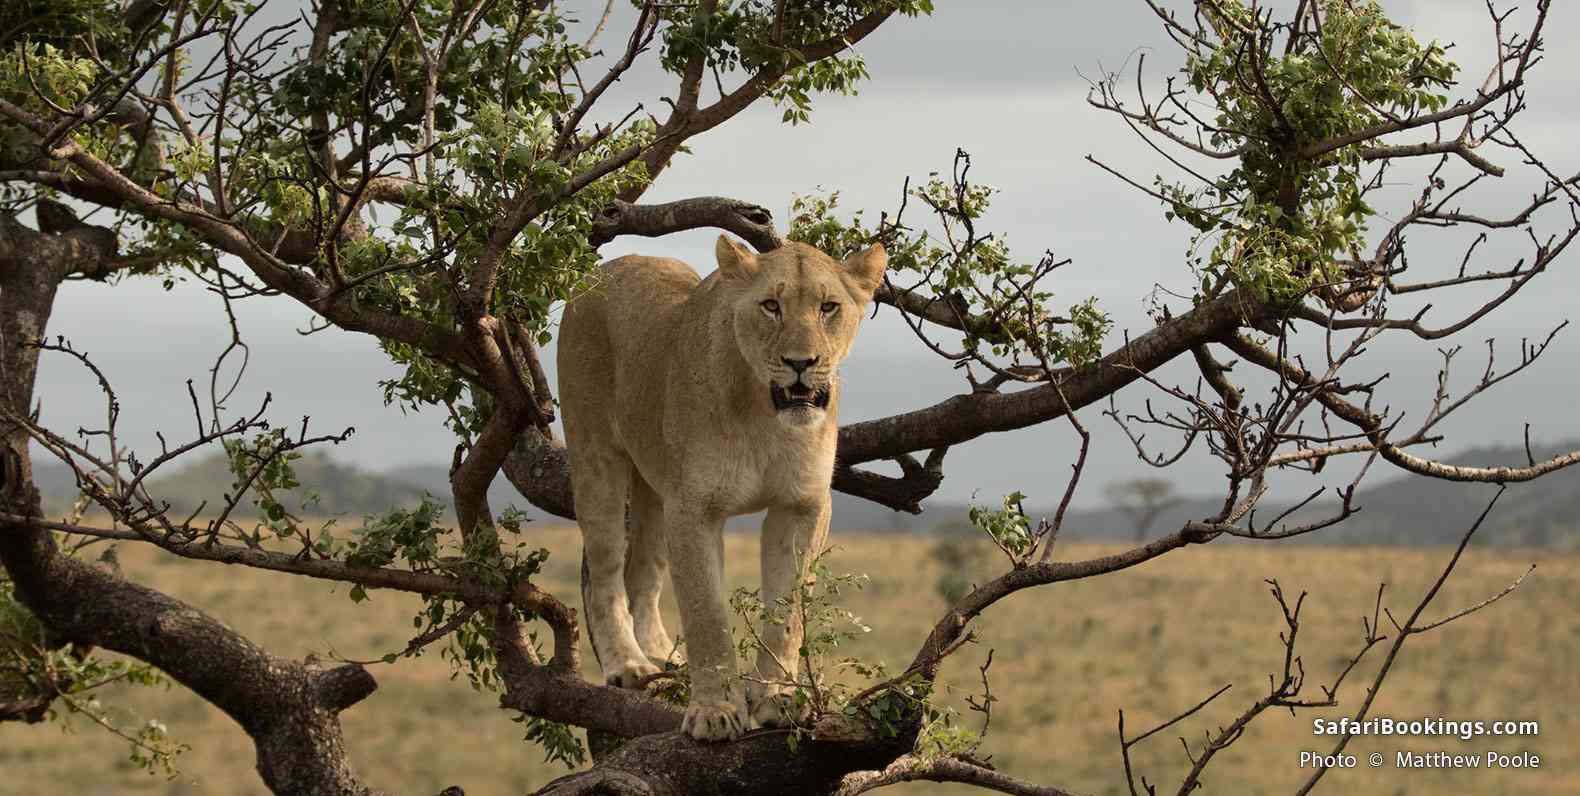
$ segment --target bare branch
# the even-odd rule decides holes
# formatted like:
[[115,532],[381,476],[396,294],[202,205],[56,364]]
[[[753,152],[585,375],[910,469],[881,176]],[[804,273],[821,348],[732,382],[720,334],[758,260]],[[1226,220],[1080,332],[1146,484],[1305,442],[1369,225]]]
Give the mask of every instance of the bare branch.
[[867,771],[846,775],[835,796],[852,796],[886,786],[915,781],[961,783],[988,790],[1019,796],[1072,796],[1072,792],[1056,787],[1037,785],[1014,778],[986,766],[953,757],[924,758],[914,755],[907,755],[899,758],[881,771]]

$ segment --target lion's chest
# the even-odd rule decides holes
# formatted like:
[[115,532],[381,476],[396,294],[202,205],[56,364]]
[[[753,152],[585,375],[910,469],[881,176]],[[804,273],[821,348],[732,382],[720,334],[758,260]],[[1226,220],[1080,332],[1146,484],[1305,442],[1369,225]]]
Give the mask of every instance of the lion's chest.
[[746,514],[777,506],[801,506],[821,502],[827,496],[833,464],[834,441],[828,429],[783,429],[767,426],[730,429],[706,442],[695,440],[685,447],[675,486],[684,499],[696,501],[723,516]]

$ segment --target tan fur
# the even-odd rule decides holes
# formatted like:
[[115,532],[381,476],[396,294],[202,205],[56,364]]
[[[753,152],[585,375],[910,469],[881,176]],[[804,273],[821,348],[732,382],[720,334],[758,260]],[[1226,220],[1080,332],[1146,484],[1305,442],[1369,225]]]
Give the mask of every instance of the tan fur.
[[[807,562],[823,544],[829,521],[829,492],[837,435],[838,365],[850,350],[860,319],[882,277],[887,257],[879,245],[840,264],[813,247],[792,243],[759,257],[721,235],[716,248],[719,270],[704,280],[681,261],[630,255],[607,263],[596,288],[570,301],[564,314],[558,358],[561,399],[588,580],[584,597],[589,630],[608,682],[631,688],[674,650],[657,609],[664,572],[672,566],[693,687],[682,728],[698,740],[725,740],[739,735],[751,721],[776,727],[788,723],[782,687],[752,683],[743,689],[737,677],[722,566],[722,527],[728,517],[767,509],[762,531],[762,598],[766,604],[794,596]],[[792,622],[764,626],[755,680],[793,679],[802,629]],[[770,385],[786,388],[799,383],[828,391],[827,408],[796,405],[777,410]]]

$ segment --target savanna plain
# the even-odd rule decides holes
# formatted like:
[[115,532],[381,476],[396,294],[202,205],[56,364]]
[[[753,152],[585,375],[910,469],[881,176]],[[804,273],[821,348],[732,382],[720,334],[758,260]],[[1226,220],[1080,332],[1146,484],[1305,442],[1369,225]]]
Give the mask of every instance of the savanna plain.
[[[1203,710],[1132,750],[1133,766],[1162,792],[1173,793],[1190,764],[1179,738],[1194,750],[1268,690],[1269,675],[1281,671],[1283,619],[1264,579],[1277,578],[1292,601],[1305,590],[1298,647],[1307,677],[1305,696],[1317,700],[1362,644],[1362,615],[1370,617],[1379,583],[1387,583],[1384,601],[1402,621],[1453,552],[1446,548],[1337,548],[1222,542],[1188,548],[1122,573],[1022,592],[997,605],[977,626],[977,640],[946,661],[943,702],[954,706],[967,727],[980,727],[981,715],[966,708],[965,697],[982,694],[980,667],[992,651],[987,677],[996,700],[982,754],[1008,773],[1082,794],[1126,794],[1115,724],[1122,708],[1131,734],[1171,718],[1228,683],[1233,687]],[[1536,720],[1541,729],[1536,737],[1364,737],[1348,745],[1360,766],[1331,772],[1317,791],[1340,794],[1580,794],[1580,666],[1580,554],[1472,547],[1426,617],[1437,618],[1496,594],[1534,563],[1537,568],[1518,590],[1486,609],[1407,642],[1373,709],[1373,716],[1462,720]],[[432,648],[419,658],[372,666],[380,690],[342,716],[351,760],[370,784],[401,794],[433,794],[457,784],[472,796],[525,793],[565,770],[546,761],[492,694],[475,692]],[[132,723],[157,717],[189,751],[179,757],[177,776],[150,775],[128,763],[125,743],[78,717],[64,732],[58,725],[0,725],[0,794],[262,794],[249,740],[228,718],[179,687],[117,689],[101,695]],[[353,604],[344,585],[176,559],[149,549],[123,546],[120,566],[133,578],[202,607],[277,654],[370,660],[405,647],[419,602],[405,595],[374,591],[366,604]],[[866,587],[840,600],[866,627],[840,653],[902,669],[946,606],[936,587],[945,566],[932,553],[937,537],[836,532],[830,570],[867,575]],[[1291,794],[1310,772],[1300,768],[1300,751],[1328,751],[1334,739],[1312,734],[1312,719],[1354,715],[1386,650],[1374,648],[1345,683],[1336,708],[1265,713],[1206,771],[1204,793]],[[1482,754],[1489,750],[1539,755],[1539,769],[1398,770],[1393,757],[1400,751]],[[523,539],[553,552],[540,583],[575,603],[579,542],[575,528],[531,526]],[[728,572],[735,585],[756,586],[756,535],[736,533],[727,538]],[[1115,552],[1112,545],[1061,542],[1056,557],[1067,561]],[[937,784],[904,784],[887,791],[912,794],[981,792]],[[967,579],[981,581],[1005,565],[981,554]],[[1381,769],[1365,764],[1372,751],[1387,756]],[[586,649],[589,677],[597,671]]]

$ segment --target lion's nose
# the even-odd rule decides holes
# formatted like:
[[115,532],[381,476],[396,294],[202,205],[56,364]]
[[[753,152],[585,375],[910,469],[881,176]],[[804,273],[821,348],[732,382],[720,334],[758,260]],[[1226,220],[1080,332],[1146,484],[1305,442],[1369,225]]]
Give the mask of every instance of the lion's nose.
[[798,359],[782,358],[782,361],[794,371],[798,376],[819,361],[817,357],[806,359]]

